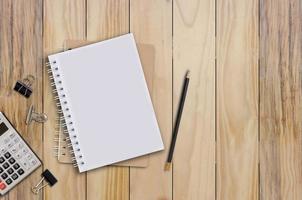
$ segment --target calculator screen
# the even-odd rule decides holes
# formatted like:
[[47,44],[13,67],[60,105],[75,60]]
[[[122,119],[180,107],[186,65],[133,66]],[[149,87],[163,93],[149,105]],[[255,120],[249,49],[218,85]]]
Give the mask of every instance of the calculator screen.
[[0,136],[5,133],[8,129],[9,128],[5,125],[6,124],[2,122],[0,125]]

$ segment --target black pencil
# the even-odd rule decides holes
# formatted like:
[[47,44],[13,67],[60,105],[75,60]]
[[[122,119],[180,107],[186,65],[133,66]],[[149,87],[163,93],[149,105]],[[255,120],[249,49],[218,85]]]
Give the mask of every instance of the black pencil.
[[177,138],[177,136],[181,119],[182,114],[185,101],[188,87],[190,78],[190,74],[189,70],[186,74],[185,80],[183,86],[181,97],[179,105],[177,114],[174,128],[171,142],[168,156],[167,161],[165,165],[165,170],[170,170],[173,156],[173,154]]

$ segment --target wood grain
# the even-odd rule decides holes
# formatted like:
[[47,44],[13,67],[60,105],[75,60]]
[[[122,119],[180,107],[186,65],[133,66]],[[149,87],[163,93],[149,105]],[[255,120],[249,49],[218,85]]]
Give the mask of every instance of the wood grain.
[[[302,68],[302,2],[298,0],[260,0],[258,6],[258,0],[164,0],[143,1],[134,0],[0,0],[0,110],[5,113],[25,139],[43,160],[44,165],[30,176],[7,195],[0,198],[10,200],[54,199],[95,200],[188,200],[211,199],[248,200],[252,199],[267,200],[298,200],[302,199]],[[99,41],[130,32],[133,32],[137,42],[151,45],[155,53],[154,67],[149,67],[143,63],[144,71],[146,77],[165,145],[165,151],[151,155],[149,165],[146,169],[122,167],[108,167],[81,174],[71,166],[58,163],[52,152],[54,143],[56,110],[48,78],[43,66],[46,56],[63,50],[63,42],[67,39],[71,39]],[[163,170],[171,137],[173,118],[177,107],[184,74],[187,69],[191,70],[192,77],[175,152],[173,171],[167,172]],[[29,190],[40,178],[41,171],[46,168],[50,169],[58,179],[58,183],[52,188],[47,188],[39,195],[33,195]],[[24,78],[28,74],[35,74],[34,92],[28,100],[12,90],[16,80]],[[37,111],[47,113],[49,120],[44,125],[36,123],[25,125],[26,112],[31,103]],[[216,182],[215,178],[215,131],[216,135]]]
[[[71,165],[62,164],[58,162],[52,150],[55,143],[53,142],[56,132],[56,117],[57,117],[55,104],[48,76],[44,69],[44,112],[48,114],[49,120],[44,126],[44,161],[45,167],[52,171],[59,181],[55,186],[46,188],[45,191],[44,199],[48,200],[59,199],[65,199],[82,200],[86,198],[86,173],[79,174],[78,170]],[[85,0],[44,0],[44,24],[43,28],[44,32],[44,52],[45,58],[50,54],[59,52],[63,50],[63,44],[65,39],[85,39],[85,18],[86,14],[85,9]]]
[[[22,0],[16,2],[10,1],[0,1],[0,88],[1,92],[0,99],[1,102],[0,109],[5,114],[22,136],[30,145],[40,158],[42,158],[42,125],[35,123],[26,126],[25,121],[27,110],[32,103],[37,111],[42,111],[42,33],[42,0],[32,0],[28,1]],[[41,199],[42,195],[33,195],[30,189],[40,178],[42,166],[29,177],[21,183],[4,197],[6,199],[22,199],[26,200]],[[29,74],[35,75],[36,79],[33,84],[34,92],[28,100],[12,90],[17,80],[25,78]]]
[[217,184],[217,199],[241,200],[258,199],[258,0],[217,0],[217,39],[216,43],[217,47]]
[[[98,41],[121,35],[129,32],[129,0],[108,0],[104,1],[100,0],[87,0],[87,40],[95,41],[98,40]],[[87,173],[87,199],[90,200],[102,199],[111,200],[129,200],[129,167],[106,167],[104,168],[97,169]]]
[[215,199],[215,1],[208,0],[204,1],[192,0],[177,0],[174,2],[173,47],[173,94],[174,104],[173,110],[174,116],[177,112],[178,106],[185,74],[189,69],[191,77],[178,137],[175,152],[173,168],[173,200]]
[[[167,156],[168,142],[170,138],[172,129],[172,1],[169,0],[165,1],[158,0],[150,1],[130,0],[130,31],[133,32],[136,42],[153,45],[155,50],[155,66],[152,78],[152,86],[151,96],[165,146],[165,151],[150,155],[149,167],[145,169],[140,169],[130,168],[130,200],[155,200],[153,199],[165,200],[172,199],[172,172],[164,172],[164,166]],[[144,71],[148,71],[143,65]],[[150,79],[146,81],[150,82]]]
[[287,1],[279,0],[275,1],[269,0],[261,0],[260,43],[260,108],[261,119],[260,124],[260,137],[261,141],[260,152],[260,189],[261,187],[260,199],[272,199],[276,200],[287,199],[295,200],[302,199],[302,128],[301,124],[302,114],[302,32],[302,2],[299,0],[291,0]]

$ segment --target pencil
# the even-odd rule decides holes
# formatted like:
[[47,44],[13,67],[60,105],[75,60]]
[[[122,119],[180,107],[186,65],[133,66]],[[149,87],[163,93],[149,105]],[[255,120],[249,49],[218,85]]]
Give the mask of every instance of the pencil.
[[168,157],[165,165],[165,169],[166,171],[170,170],[173,156],[175,146],[177,138],[179,127],[183,110],[186,97],[189,83],[190,77],[190,72],[189,70],[186,74],[185,78],[181,95],[181,97],[177,113],[175,124],[172,136]]

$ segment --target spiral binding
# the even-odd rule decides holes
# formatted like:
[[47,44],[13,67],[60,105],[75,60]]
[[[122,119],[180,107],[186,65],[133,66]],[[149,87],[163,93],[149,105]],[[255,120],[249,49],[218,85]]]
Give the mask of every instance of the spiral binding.
[[[80,145],[78,140],[70,112],[70,108],[68,106],[67,96],[64,92],[63,86],[58,64],[56,61],[51,62],[53,63],[47,62],[46,65],[50,69],[47,69],[51,83],[52,91],[54,95],[54,99],[58,114],[57,121],[57,126],[60,129],[56,132],[62,131],[66,135],[70,135],[65,137],[66,139],[66,147],[64,146],[63,148],[69,147],[68,148],[72,147],[69,152],[72,158],[71,158],[74,167],[78,167],[85,164],[83,157],[81,153]],[[54,146],[55,155],[58,156],[59,152],[58,150],[58,146]],[[54,139],[55,142],[59,142],[59,136]]]

